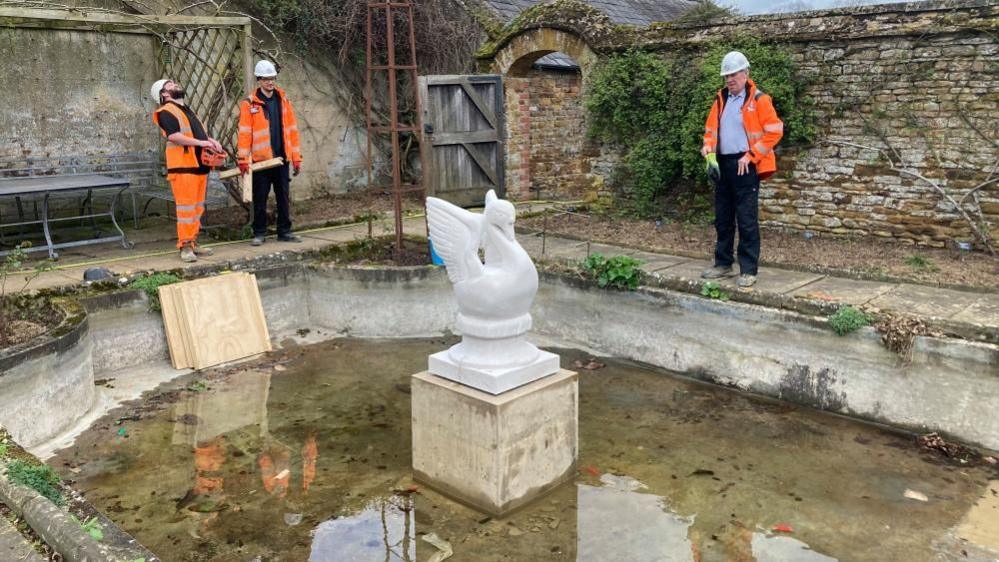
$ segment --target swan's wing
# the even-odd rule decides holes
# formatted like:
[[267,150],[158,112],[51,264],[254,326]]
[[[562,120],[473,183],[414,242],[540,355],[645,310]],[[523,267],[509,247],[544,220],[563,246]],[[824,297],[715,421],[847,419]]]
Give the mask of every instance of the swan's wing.
[[443,259],[450,280],[454,283],[481,276],[483,267],[478,255],[478,250],[483,231],[484,217],[461,208],[439,198],[427,197],[426,201],[428,228],[435,252]]

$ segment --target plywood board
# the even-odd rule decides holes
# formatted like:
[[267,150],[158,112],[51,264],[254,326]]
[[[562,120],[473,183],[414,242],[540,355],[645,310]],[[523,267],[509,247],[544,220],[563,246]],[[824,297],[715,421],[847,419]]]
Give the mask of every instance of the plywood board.
[[187,348],[184,342],[181,323],[178,317],[178,306],[177,302],[180,297],[178,293],[176,284],[159,286],[158,291],[165,332],[172,364],[175,369],[185,369],[194,366],[187,353]]
[[182,296],[177,317],[183,322],[185,343],[194,368],[200,369],[264,352],[271,350],[269,337],[255,276],[244,273],[235,273],[179,285]]

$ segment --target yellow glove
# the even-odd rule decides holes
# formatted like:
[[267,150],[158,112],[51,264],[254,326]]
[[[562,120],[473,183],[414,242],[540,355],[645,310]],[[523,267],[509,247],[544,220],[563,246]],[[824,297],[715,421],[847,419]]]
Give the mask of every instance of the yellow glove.
[[716,153],[711,152],[705,156],[706,164],[706,173],[709,179],[713,184],[717,185],[720,180],[720,168],[717,161]]

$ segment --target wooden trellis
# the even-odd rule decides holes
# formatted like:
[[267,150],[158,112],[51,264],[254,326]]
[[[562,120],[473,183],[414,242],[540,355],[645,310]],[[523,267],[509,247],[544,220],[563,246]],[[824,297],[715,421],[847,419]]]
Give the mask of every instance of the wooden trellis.
[[231,154],[235,154],[238,123],[238,103],[253,87],[250,65],[252,56],[249,41],[249,23],[244,26],[202,26],[168,32],[170,40],[161,42],[159,60],[162,76],[171,78],[183,85],[188,92],[187,102],[202,120],[207,129],[221,142]]

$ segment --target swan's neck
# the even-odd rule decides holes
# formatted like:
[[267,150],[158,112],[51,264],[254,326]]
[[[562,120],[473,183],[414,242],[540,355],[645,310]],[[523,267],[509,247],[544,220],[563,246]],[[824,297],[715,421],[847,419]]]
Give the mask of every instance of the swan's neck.
[[500,227],[490,224],[488,227],[488,234],[486,248],[485,265],[489,267],[514,267],[520,262],[526,259],[529,261],[529,256],[517,242],[506,237]]

